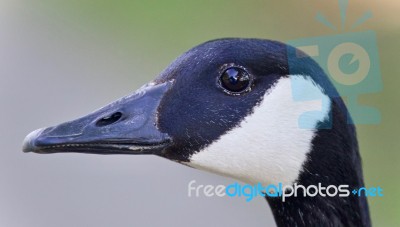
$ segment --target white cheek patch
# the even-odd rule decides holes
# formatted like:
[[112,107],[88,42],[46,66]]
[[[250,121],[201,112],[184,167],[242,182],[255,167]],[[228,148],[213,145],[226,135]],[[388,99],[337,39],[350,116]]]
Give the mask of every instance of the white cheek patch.
[[[253,184],[260,183],[264,185],[281,183],[286,184],[292,184],[298,177],[306,158],[312,147],[311,143],[316,131],[315,126],[328,116],[330,108],[330,99],[309,78],[297,75],[292,75],[288,78],[282,78],[278,80],[274,87],[267,91],[262,101],[239,125],[228,132],[207,147],[191,156],[190,161],[186,164],[195,168],[234,178],[243,182]],[[302,101],[293,98],[292,84],[296,84],[295,95],[303,93],[305,97],[309,94],[319,94],[320,100]],[[306,120],[306,125],[314,127],[300,127]],[[304,113],[320,113],[318,114],[309,114],[304,117]],[[296,88],[301,84],[301,89]],[[298,119],[303,116],[301,121]]]

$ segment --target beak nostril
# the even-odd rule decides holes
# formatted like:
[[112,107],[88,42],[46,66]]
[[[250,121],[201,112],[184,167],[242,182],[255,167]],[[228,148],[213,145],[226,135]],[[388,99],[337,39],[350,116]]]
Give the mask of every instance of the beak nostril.
[[104,117],[100,119],[96,122],[96,126],[101,127],[105,126],[110,125],[120,120],[122,116],[122,113],[120,112],[116,112],[108,116]]

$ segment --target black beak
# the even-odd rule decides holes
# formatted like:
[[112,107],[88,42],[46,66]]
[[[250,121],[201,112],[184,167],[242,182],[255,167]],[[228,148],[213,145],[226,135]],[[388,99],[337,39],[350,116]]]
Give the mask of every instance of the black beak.
[[173,81],[169,81],[164,83],[155,85],[148,85],[140,89],[131,95],[122,98],[84,117],[52,127],[37,130],[29,134],[24,141],[23,148],[23,152],[49,153],[70,152],[100,154],[157,154],[167,147],[171,141],[170,137],[165,133],[159,131],[157,127],[157,111],[164,94],[171,88]]

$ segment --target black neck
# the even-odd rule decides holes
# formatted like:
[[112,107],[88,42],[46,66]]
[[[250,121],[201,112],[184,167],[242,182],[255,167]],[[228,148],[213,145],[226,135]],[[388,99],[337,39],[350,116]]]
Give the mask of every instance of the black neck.
[[[350,196],[346,197],[323,197],[318,195],[314,197],[287,197],[285,203],[279,198],[266,197],[272,210],[277,226],[370,226],[370,220],[367,201],[364,196],[359,197],[350,193],[354,189],[358,189],[364,185],[360,158],[354,125],[346,124],[346,116],[341,113],[346,113],[341,101],[335,101],[332,105],[331,118],[333,122],[331,129],[319,129],[313,141],[313,146],[297,182],[299,184],[304,186],[321,184],[323,186],[336,185],[349,185]],[[328,121],[322,124],[329,123]]]
[[286,202],[282,202],[280,198],[266,198],[269,204],[273,213],[277,226],[281,227],[284,226],[341,226],[370,226],[370,222],[367,203],[365,197],[359,198],[351,195],[347,198],[341,197],[306,197],[286,198]]

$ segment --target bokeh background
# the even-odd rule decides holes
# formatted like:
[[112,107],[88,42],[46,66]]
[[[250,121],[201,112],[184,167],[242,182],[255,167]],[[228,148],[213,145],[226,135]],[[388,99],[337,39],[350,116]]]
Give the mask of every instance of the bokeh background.
[[[0,226],[10,227],[85,226],[217,226],[273,226],[274,222],[268,205],[261,197],[247,204],[243,198],[213,197],[188,198],[187,183],[194,179],[200,184],[230,184],[233,180],[202,172],[154,156],[104,156],[73,154],[40,155],[22,153],[21,144],[25,135],[36,128],[57,124],[83,115],[133,91],[154,77],[176,57],[193,46],[208,40],[223,37],[252,37],[273,39],[283,41],[316,36],[334,35],[344,31],[334,31],[315,20],[316,12],[322,12],[335,26],[340,24],[339,8],[336,1],[321,0],[263,1],[226,0],[222,1],[175,1],[47,0],[0,0],[0,205]],[[377,34],[383,84],[382,92],[360,96],[360,102],[378,108],[383,116],[380,125],[358,125],[358,132],[366,185],[383,187],[384,197],[369,198],[372,220],[375,226],[400,226],[400,215],[399,175],[400,171],[399,102],[400,2],[392,0],[350,0],[345,32],[372,30]],[[366,11],[372,11],[374,17],[354,30],[349,27]]]

